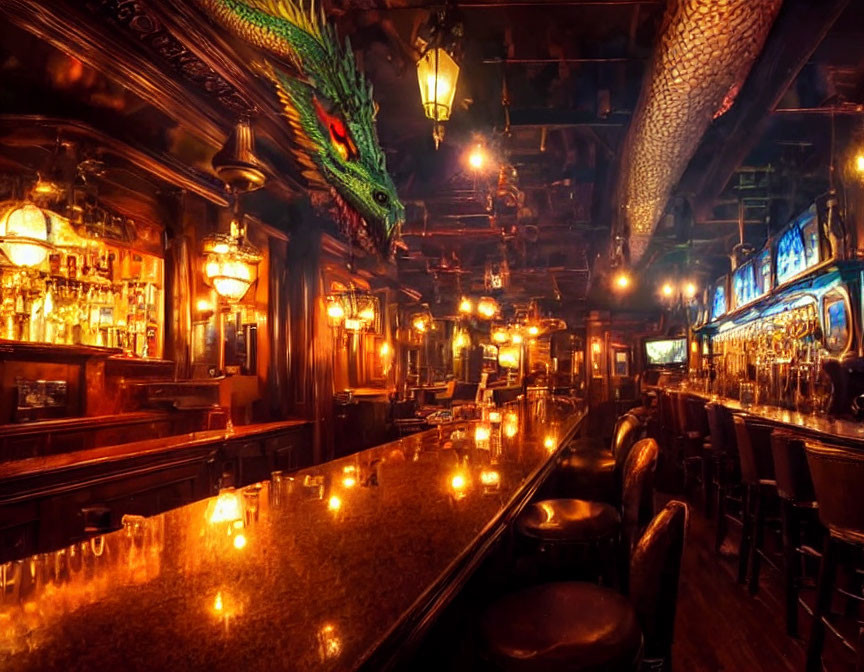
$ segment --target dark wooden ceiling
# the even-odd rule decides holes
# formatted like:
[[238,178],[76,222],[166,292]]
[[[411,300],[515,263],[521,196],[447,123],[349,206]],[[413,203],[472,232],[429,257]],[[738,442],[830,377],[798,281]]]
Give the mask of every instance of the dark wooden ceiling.
[[[569,313],[609,305],[611,294],[596,262],[608,254],[614,194],[622,145],[667,3],[653,0],[550,0],[459,3],[464,29],[462,69],[455,108],[441,148],[434,150],[431,123],[423,116],[416,79],[416,38],[433,6],[416,0],[334,0],[324,6],[342,35],[350,35],[358,60],[373,83],[379,108],[379,134],[408,213],[397,269],[400,281],[419,290],[423,299],[447,314],[460,294],[482,294],[485,265],[507,259],[513,280],[505,297],[520,303],[534,297]],[[261,217],[290,228],[282,209],[269,203],[301,194],[302,187],[286,150],[291,142],[271,90],[251,73],[249,48],[219,31],[191,7],[158,0],[134,2],[50,0],[51,11],[40,15],[24,0],[11,0],[5,7],[19,27],[5,29],[0,54],[4,60],[4,112],[29,112],[20,106],[37,90],[54,92],[46,113],[84,118],[130,143],[192,166],[206,185],[210,158],[239,114],[254,114],[260,151],[275,179],[257,199]],[[845,0],[785,0],[766,47],[733,107],[712,125],[673,196],[640,271],[640,288],[630,299],[639,306],[659,277],[694,273],[706,281],[728,269],[728,255],[738,239],[739,211],[748,241],[757,246],[799,208],[829,188],[828,165],[859,139],[864,107],[864,2]],[[487,144],[507,171],[476,175],[465,168],[465,151],[478,140]],[[75,82],[63,82],[73,52],[85,69]],[[123,49],[125,59],[105,58]],[[178,108],[178,90],[187,104]]]

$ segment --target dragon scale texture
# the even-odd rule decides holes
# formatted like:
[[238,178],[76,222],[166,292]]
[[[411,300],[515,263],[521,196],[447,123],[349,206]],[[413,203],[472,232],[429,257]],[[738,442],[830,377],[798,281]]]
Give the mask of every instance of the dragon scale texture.
[[292,0],[197,0],[198,4],[219,24],[245,41],[278,57],[283,63],[266,61],[259,68],[273,84],[296,142],[293,153],[310,187],[329,195],[337,220],[347,235],[365,249],[389,258],[404,216],[404,209],[388,171],[375,126],[376,109],[371,86],[357,69],[349,41],[341,46],[333,29],[313,4],[308,9]]

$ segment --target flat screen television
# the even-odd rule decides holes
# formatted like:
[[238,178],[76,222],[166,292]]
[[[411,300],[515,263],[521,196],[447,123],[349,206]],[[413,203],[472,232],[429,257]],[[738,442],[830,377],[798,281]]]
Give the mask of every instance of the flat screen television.
[[683,337],[674,339],[653,339],[645,341],[645,349],[647,362],[648,366],[659,366],[682,365],[686,364],[687,360],[687,339]]

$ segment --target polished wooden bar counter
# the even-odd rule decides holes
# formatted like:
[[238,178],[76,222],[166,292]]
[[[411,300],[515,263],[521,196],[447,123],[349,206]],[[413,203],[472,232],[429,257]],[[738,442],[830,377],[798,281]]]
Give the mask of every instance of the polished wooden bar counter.
[[721,404],[732,411],[766,423],[783,427],[810,438],[857,448],[864,450],[864,423],[826,415],[819,415],[812,413],[803,413],[775,406],[755,405],[745,408],[738,400],[709,394],[686,387],[674,387],[669,389],[685,394]]
[[126,516],[121,530],[61,549],[0,565],[0,670],[219,670],[264,669],[317,670],[388,669],[398,664],[490,551],[554,465],[559,450],[579,427],[585,413],[561,404],[542,421],[525,413],[504,418],[505,431],[496,426],[487,440],[472,422],[445,426],[290,475],[276,472],[270,481],[231,491],[152,517]]

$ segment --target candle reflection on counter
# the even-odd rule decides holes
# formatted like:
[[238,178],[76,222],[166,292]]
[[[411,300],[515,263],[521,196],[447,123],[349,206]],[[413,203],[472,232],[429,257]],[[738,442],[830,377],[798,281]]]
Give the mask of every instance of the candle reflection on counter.
[[319,651],[319,655],[322,661],[331,660],[339,656],[342,651],[342,642],[333,624],[325,624],[320,628],[318,633]]
[[467,496],[467,490],[470,484],[470,481],[466,473],[461,471],[454,473],[450,480],[451,493],[454,500],[459,501],[463,499]]
[[233,489],[227,489],[220,493],[213,504],[212,510],[208,518],[211,524],[216,524],[241,520],[243,516],[241,509],[240,501]]

